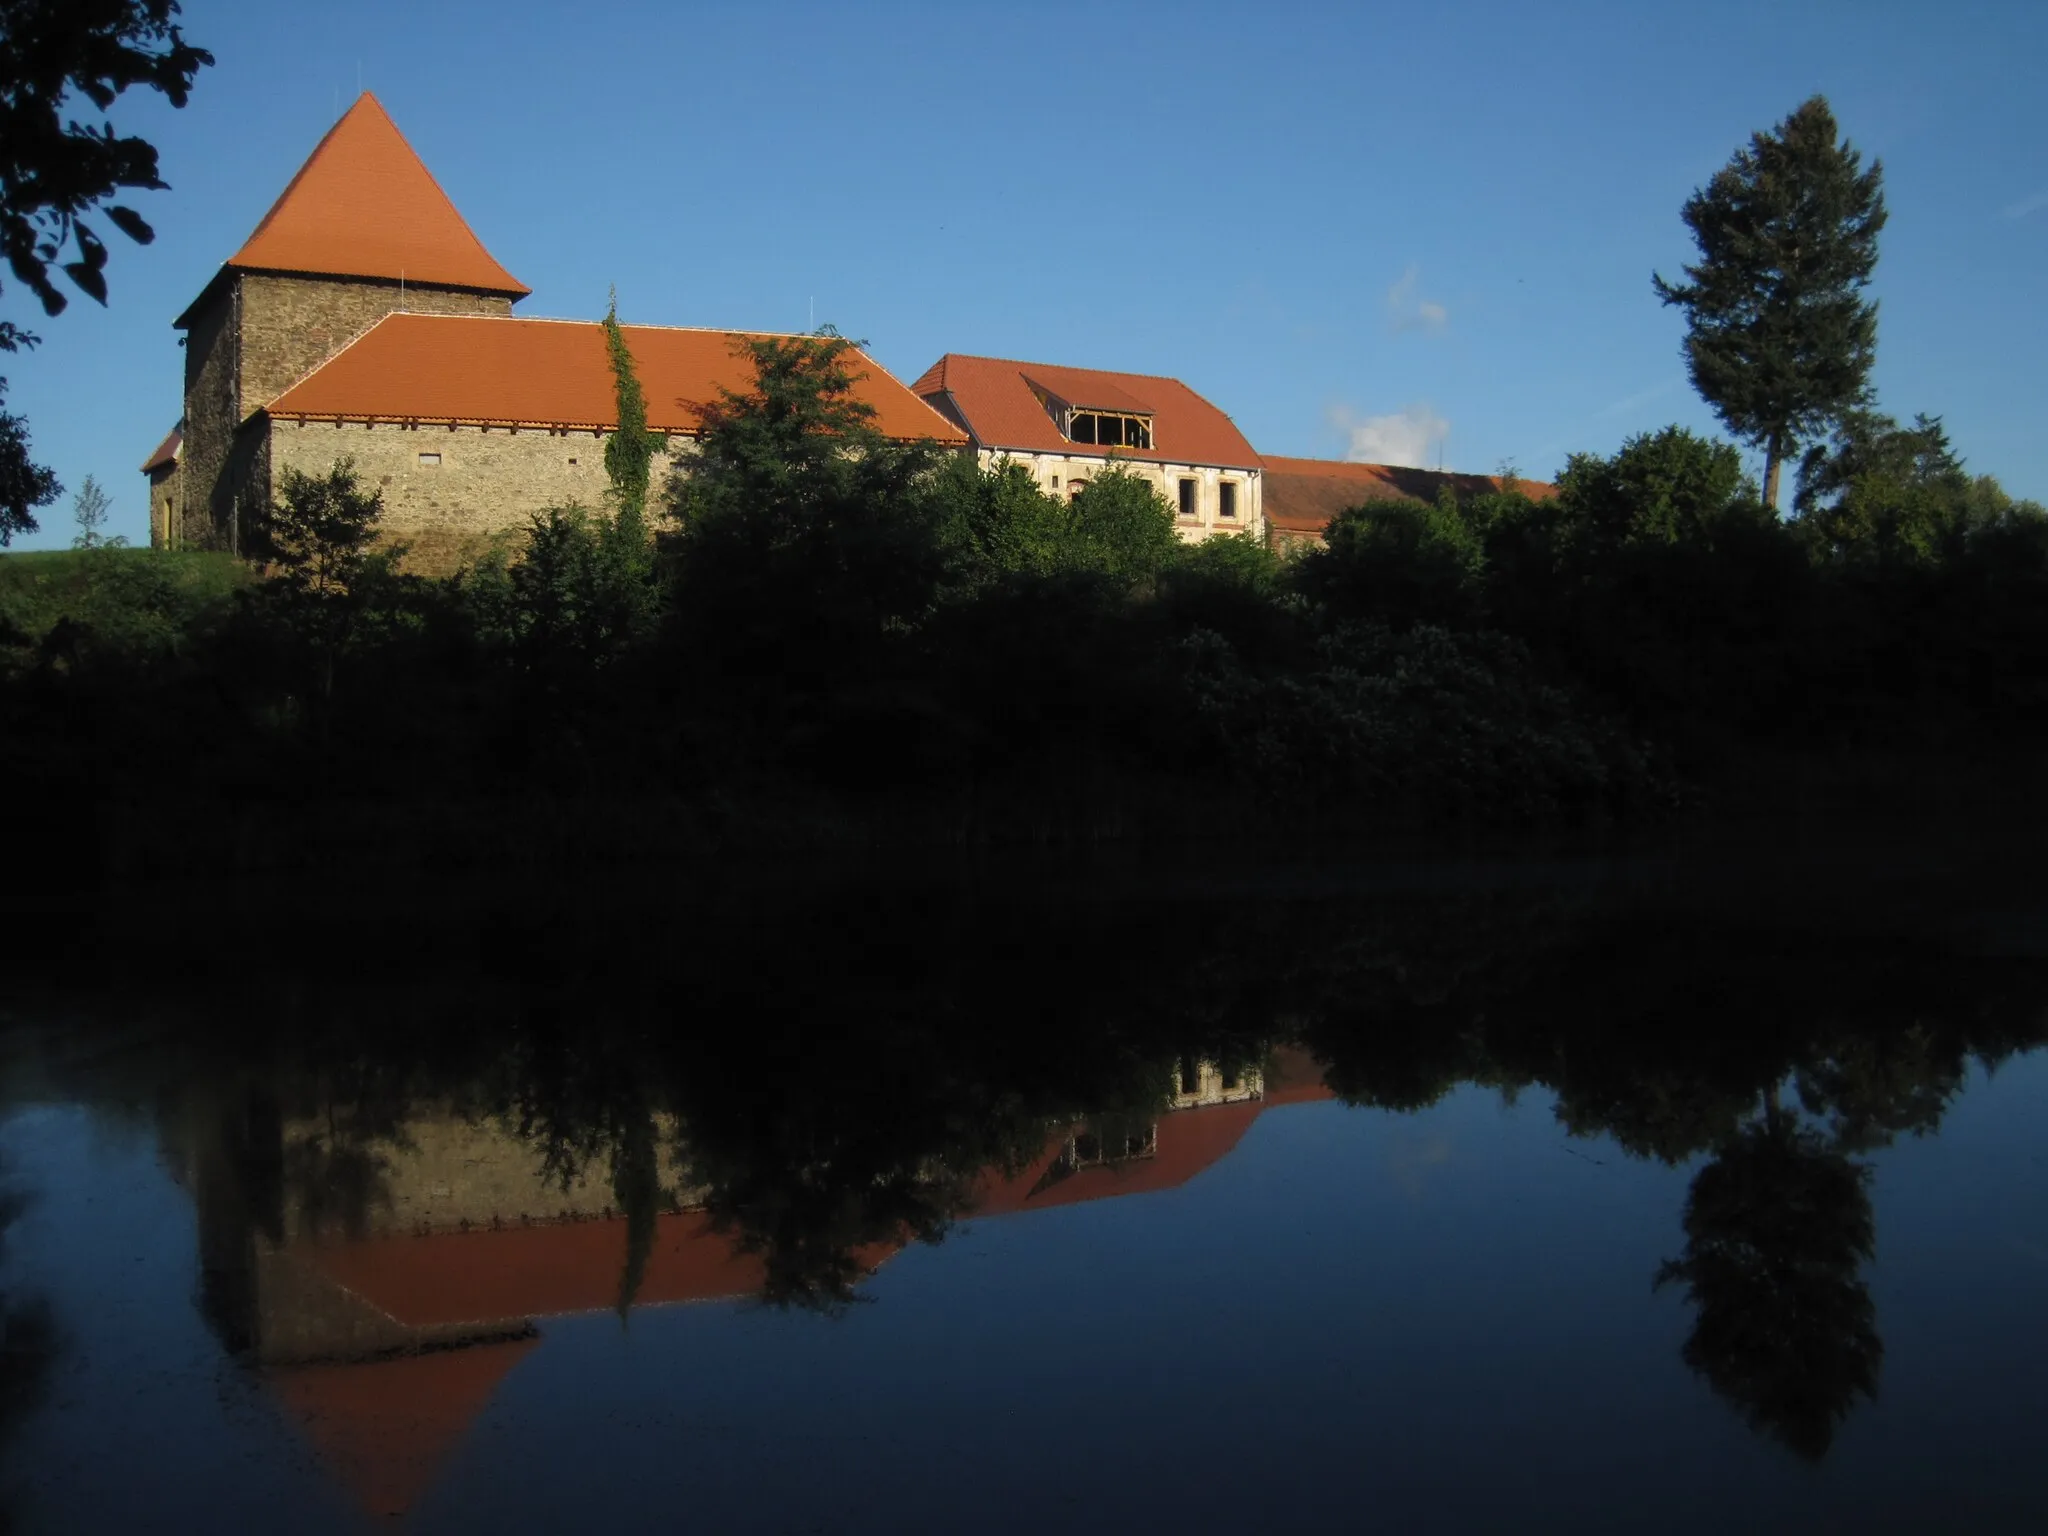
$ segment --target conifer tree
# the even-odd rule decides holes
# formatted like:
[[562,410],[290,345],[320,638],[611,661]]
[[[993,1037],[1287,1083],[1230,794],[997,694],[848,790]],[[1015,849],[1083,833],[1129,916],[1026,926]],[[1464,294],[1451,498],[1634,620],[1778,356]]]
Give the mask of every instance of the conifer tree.
[[1863,170],[1859,153],[1842,139],[1825,98],[1815,95],[1772,130],[1757,133],[1705,187],[1695,191],[1681,210],[1700,252],[1681,285],[1652,276],[1662,301],[1685,309],[1690,323],[1685,351],[1692,382],[1734,435],[1765,452],[1764,498],[1775,510],[1781,464],[1798,448],[1868,401],[1867,377],[1874,358],[1877,304],[1861,297],[1877,261],[1877,236],[1886,221],[1880,161]]

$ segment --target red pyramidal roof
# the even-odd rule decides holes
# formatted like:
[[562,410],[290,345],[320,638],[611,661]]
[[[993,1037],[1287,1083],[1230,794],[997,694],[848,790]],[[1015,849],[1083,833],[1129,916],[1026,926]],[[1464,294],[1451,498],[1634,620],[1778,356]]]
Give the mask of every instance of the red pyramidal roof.
[[227,263],[228,267],[373,278],[471,289],[522,297],[531,292],[490,256],[375,97],[365,92],[326,135],[249,238]]

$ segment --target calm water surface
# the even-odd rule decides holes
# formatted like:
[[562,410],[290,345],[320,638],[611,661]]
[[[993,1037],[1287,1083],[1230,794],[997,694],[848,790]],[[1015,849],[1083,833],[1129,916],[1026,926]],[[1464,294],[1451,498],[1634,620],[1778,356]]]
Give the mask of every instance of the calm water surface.
[[8,1004],[0,1136],[7,1378],[0,1399],[0,1528],[37,1531],[1073,1530],[2039,1531],[2048,1528],[2048,934],[2022,879],[1994,887],[1935,871],[1889,884],[1663,872],[1420,872],[1370,888],[1065,901],[894,891],[574,922],[504,914],[399,954],[367,932],[338,935],[348,963],[79,980]]

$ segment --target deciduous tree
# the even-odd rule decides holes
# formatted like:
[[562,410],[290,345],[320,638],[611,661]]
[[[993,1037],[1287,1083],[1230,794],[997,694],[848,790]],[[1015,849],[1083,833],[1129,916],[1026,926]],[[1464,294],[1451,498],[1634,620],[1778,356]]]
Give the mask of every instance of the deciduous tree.
[[1675,424],[1656,433],[1632,436],[1611,459],[1585,453],[1571,455],[1558,480],[1560,511],[1568,534],[1590,553],[1628,544],[1689,544],[1706,547],[1723,516],[1741,499],[1754,505],[1754,484],[1745,484],[1739,453],[1729,444],[1698,436]]
[[[210,53],[187,44],[176,22],[177,0],[0,0],[0,245],[14,278],[35,294],[46,314],[59,314],[69,302],[50,273],[55,264],[78,290],[105,304],[107,247],[83,216],[123,189],[163,189],[156,148],[138,136],[118,136],[109,121],[96,128],[68,115],[81,95],[103,114],[124,91],[138,86],[159,92],[180,108],[199,69],[213,62]],[[32,511],[54,499],[61,489],[48,470],[31,462],[22,419],[0,411],[0,547],[36,526]],[[126,204],[106,207],[108,221],[138,244],[153,240],[151,225]],[[0,352],[34,346],[37,338],[11,321],[0,320]]]
[[88,475],[73,497],[73,515],[78,531],[73,540],[73,548],[90,549],[121,546],[127,541],[117,536],[110,539],[104,532],[111,501],[92,475]]
[[318,696],[323,704],[332,696],[336,661],[361,624],[370,587],[401,551],[372,552],[382,512],[381,495],[360,485],[351,460],[342,459],[321,477],[286,467],[279,476],[278,495],[255,534],[255,551],[274,567],[264,588],[277,600],[287,625],[311,651]]
[[[34,532],[38,526],[32,512],[54,500],[62,490],[53,472],[32,460],[26,420],[15,414],[0,409],[0,548],[8,545],[17,533]],[[0,403],[4,403],[6,380],[0,377]]]

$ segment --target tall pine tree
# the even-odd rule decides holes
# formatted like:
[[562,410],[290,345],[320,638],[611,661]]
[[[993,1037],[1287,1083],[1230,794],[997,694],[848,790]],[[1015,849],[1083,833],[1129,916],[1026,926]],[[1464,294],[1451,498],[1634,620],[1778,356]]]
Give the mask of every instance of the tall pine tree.
[[1652,276],[1662,301],[1687,311],[1686,359],[1693,384],[1735,435],[1765,451],[1764,499],[1775,510],[1782,462],[1868,399],[1867,377],[1875,355],[1877,304],[1862,297],[1877,262],[1877,236],[1886,221],[1880,161],[1863,170],[1859,154],[1839,133],[1826,99],[1815,95],[1772,130],[1758,133],[1681,210],[1701,254],[1680,285]]

